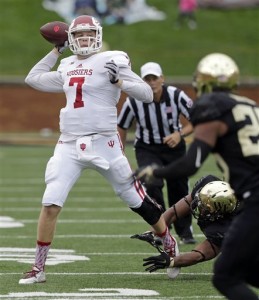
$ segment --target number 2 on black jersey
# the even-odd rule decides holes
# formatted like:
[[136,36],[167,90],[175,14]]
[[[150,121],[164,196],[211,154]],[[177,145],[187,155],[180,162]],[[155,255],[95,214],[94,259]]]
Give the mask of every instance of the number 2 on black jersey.
[[[237,104],[232,111],[234,118],[236,122],[243,122],[246,124],[241,128],[239,129],[238,134],[238,138],[244,157],[255,155],[259,155],[259,107],[257,107],[245,104],[244,101],[245,98],[242,98],[242,102]],[[236,100],[241,100],[241,99],[235,96]]]

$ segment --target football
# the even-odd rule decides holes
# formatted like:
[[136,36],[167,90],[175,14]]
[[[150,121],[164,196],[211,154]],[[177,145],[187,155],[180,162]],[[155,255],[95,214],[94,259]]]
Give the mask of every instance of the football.
[[59,21],[55,21],[47,23],[41,27],[40,28],[40,34],[49,42],[57,46],[61,46],[65,43],[64,42],[68,40],[68,35],[67,30],[68,32],[69,25],[63,22]]

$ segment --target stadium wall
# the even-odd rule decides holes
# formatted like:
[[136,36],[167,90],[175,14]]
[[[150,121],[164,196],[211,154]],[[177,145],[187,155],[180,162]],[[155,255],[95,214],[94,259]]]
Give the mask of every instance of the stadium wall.
[[[58,131],[59,123],[59,110],[65,106],[65,97],[63,93],[59,94],[45,93],[37,91],[23,84],[3,83],[0,86],[0,133],[17,132],[37,132],[44,128],[48,128],[54,132]],[[259,84],[241,84],[238,91],[239,94],[254,99],[259,104]],[[182,89],[190,96],[194,99],[195,95],[192,86],[189,84],[174,83],[174,85]],[[126,95],[122,95],[118,108],[119,110]]]

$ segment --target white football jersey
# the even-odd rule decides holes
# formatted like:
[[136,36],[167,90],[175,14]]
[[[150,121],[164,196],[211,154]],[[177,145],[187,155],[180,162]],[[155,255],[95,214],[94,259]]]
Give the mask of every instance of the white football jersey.
[[[54,57],[55,53],[50,53],[37,64],[33,68],[26,78],[26,82],[33,87],[42,91],[55,92],[64,91],[66,96],[66,106],[60,110],[60,132],[66,135],[79,136],[100,133],[106,135],[114,134],[117,130],[117,110],[116,106],[120,98],[121,90],[125,91],[129,95],[133,96],[139,95],[135,98],[141,99],[144,102],[151,102],[153,97],[152,89],[137,75],[131,71],[130,61],[126,53],[121,51],[108,51],[95,54],[85,59],[79,60],[75,54],[62,60],[59,65],[57,71],[50,71],[55,64]],[[121,88],[109,82],[108,69],[104,67],[106,62],[113,60],[120,67],[120,79],[124,79]]]

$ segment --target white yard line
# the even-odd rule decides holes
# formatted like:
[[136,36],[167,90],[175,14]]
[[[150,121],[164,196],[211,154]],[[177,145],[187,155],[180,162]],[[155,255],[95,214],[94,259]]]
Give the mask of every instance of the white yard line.
[[[150,276],[155,275],[153,276],[162,275],[167,275],[163,272],[155,272],[151,273],[145,272],[92,272],[72,273],[66,273],[48,272],[47,274],[51,276],[58,276],[62,275],[67,276],[83,276],[102,275],[137,275],[141,276],[145,275],[146,276]],[[197,275],[204,276],[211,276],[214,274],[212,273],[208,273],[204,272],[198,273],[182,272],[178,275],[197,276]],[[17,272],[19,273],[10,272],[12,273],[0,273],[0,276],[11,275],[21,275],[21,273]]]
[[[68,234],[66,235],[55,235],[55,238],[88,238],[102,238],[106,239],[117,238],[130,238],[131,235],[107,235],[89,234],[73,235]],[[14,237],[17,239],[30,239],[36,236],[32,235],[18,235]],[[0,239],[6,239],[11,237],[8,235],[2,235],[1,234]],[[194,234],[194,237],[204,237],[204,235],[200,234]]]
[[[98,185],[94,186],[90,184],[92,183],[87,183],[84,187],[77,186],[75,189],[77,192],[97,192],[98,194],[101,193],[113,192],[110,186],[109,185],[97,186]],[[38,191],[39,190],[39,186],[32,185],[24,187],[16,187],[15,184],[11,187],[8,187],[0,186],[0,193],[2,192],[15,194],[19,193],[30,192],[34,192],[34,190]],[[42,186],[45,186],[43,183]],[[89,186],[87,186],[87,184],[89,184]],[[12,187],[15,186],[15,188]]]
[[[88,224],[127,224],[131,223],[143,224],[143,220],[141,219],[127,219],[129,220],[121,219],[92,219],[88,220],[84,219],[73,219],[65,220],[60,219],[59,218],[58,223],[67,224],[79,224],[83,223]],[[24,224],[38,223],[38,221],[37,219],[33,219],[21,220],[19,218],[19,222],[26,223]],[[0,216],[0,220],[1,222],[1,218]]]
[[[43,184],[43,185],[45,184],[44,179],[44,177],[39,177],[41,178],[0,178],[0,185],[3,186],[12,185],[10,186],[17,185],[22,185],[26,186],[30,184],[39,184],[39,185]],[[99,176],[94,176],[96,177],[87,177],[87,183],[96,183],[97,177]],[[101,185],[108,185],[108,183],[106,181],[98,180],[98,184]],[[80,182],[78,182],[77,185],[80,185]],[[82,181],[81,184],[83,184]]]
[[[70,212],[129,212],[130,210],[127,206],[119,208],[117,207],[112,208],[112,207],[93,208],[68,208],[64,207],[63,211]],[[1,214],[3,214],[3,212],[31,212],[38,211],[42,208],[39,206],[38,208],[34,208],[16,207],[10,207],[2,208],[1,210]]]
[[[41,202],[41,198],[37,197],[0,197],[0,202],[9,203],[16,203],[18,204],[26,202],[31,202],[36,204]],[[71,195],[68,200],[71,201],[76,202],[80,202],[84,203],[89,202],[96,202],[96,197],[75,197]],[[98,199],[101,199],[101,201],[114,202],[114,200],[122,201],[120,199],[115,195],[111,197],[108,197],[104,195],[98,195]]]

